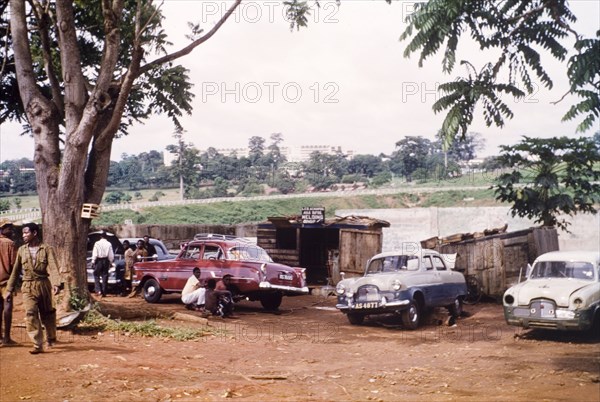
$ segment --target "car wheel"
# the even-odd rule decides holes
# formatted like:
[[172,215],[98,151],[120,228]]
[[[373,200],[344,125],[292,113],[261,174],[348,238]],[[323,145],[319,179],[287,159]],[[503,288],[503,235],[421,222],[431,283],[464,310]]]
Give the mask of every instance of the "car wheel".
[[281,304],[283,295],[280,293],[270,293],[262,296],[261,296],[260,300],[261,304],[265,310],[277,310]]
[[157,281],[153,279],[149,279],[144,283],[143,290],[143,296],[145,300],[149,303],[157,303],[160,299],[162,294],[162,290],[160,286]]
[[463,301],[461,297],[457,297],[452,304],[447,307],[450,314],[455,318],[460,317],[463,311]]
[[365,316],[362,314],[352,313],[348,313],[347,316],[349,322],[353,325],[360,325],[364,322]]
[[420,309],[419,305],[415,300],[411,300],[407,308],[402,311],[401,315],[402,323],[405,328],[410,330],[414,330],[418,328],[419,323],[420,319]]

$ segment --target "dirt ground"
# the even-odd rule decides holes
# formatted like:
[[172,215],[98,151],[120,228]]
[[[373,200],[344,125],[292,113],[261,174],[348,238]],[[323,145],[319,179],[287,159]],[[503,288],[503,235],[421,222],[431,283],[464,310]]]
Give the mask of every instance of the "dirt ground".
[[[59,331],[59,344],[41,355],[29,355],[31,345],[25,332],[22,306],[17,296],[13,335],[19,346],[0,348],[0,401],[185,401],[189,400],[292,401],[451,401],[526,401],[537,400],[600,401],[600,341],[589,335],[535,330],[527,331],[505,325],[501,305],[486,302],[466,307],[467,317],[461,317],[453,328],[442,324],[445,312],[438,311],[427,317],[427,323],[416,331],[407,331],[394,321],[379,322],[367,321],[363,326],[352,326],[334,307],[336,298],[310,295],[285,299],[278,314],[264,312],[258,303],[244,302],[236,306],[237,320],[208,319],[208,326],[223,330],[218,334],[187,342],[135,336],[122,333],[78,333]],[[149,305],[140,298],[107,297],[103,302],[139,309],[153,308],[187,314],[198,314],[186,310],[175,295],[169,295],[157,305]],[[185,327],[207,325],[176,319],[161,319],[160,325]]]

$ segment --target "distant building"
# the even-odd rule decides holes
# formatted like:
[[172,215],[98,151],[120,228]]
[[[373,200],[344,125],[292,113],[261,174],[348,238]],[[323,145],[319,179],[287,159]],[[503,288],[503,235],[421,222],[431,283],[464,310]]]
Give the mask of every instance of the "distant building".
[[[348,150],[344,152],[341,146],[321,145],[304,145],[299,147],[281,147],[280,150],[283,156],[290,162],[304,162],[309,160],[311,154],[317,151],[326,154],[332,155],[342,151],[350,160],[354,155],[354,151]],[[221,148],[216,149],[218,153],[228,156],[235,155],[238,157],[248,157],[249,153],[249,148]]]

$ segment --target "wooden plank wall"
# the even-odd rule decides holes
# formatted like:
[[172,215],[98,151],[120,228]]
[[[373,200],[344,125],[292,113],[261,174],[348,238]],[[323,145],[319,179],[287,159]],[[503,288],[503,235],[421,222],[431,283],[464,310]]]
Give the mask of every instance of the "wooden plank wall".
[[275,262],[291,266],[300,266],[300,258],[298,248],[294,250],[282,249],[277,248],[276,241],[276,228],[259,228],[257,230],[257,244],[267,251],[267,252]]
[[441,253],[457,253],[456,268],[463,268],[466,274],[476,276],[481,283],[485,294],[494,297],[500,297],[507,288],[518,282],[519,274],[525,275],[527,265],[533,262],[537,256],[550,251],[558,250],[558,238],[556,229],[534,228],[525,230],[494,235],[481,238],[440,245],[438,248]]
[[339,247],[340,253],[340,271],[346,273],[346,277],[363,276],[367,260],[381,251],[382,243],[382,233],[373,231],[350,229],[343,229],[340,234],[340,243]]

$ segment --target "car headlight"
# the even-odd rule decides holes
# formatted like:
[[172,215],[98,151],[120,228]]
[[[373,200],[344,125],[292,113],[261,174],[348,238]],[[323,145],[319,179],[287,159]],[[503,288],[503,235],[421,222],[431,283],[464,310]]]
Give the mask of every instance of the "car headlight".
[[394,291],[397,291],[401,289],[402,285],[399,279],[394,279],[391,286]]
[[556,318],[565,319],[571,319],[575,318],[575,312],[568,310],[561,309],[557,309],[555,313],[556,313]]
[[581,298],[577,297],[573,302],[575,308],[578,309],[582,307],[583,305],[583,300]]
[[336,287],[336,293],[339,295],[343,295],[345,293],[346,289],[344,285],[340,284],[339,283]]
[[513,296],[510,294],[505,294],[504,299],[505,304],[510,305],[512,305],[513,304],[515,300]]

